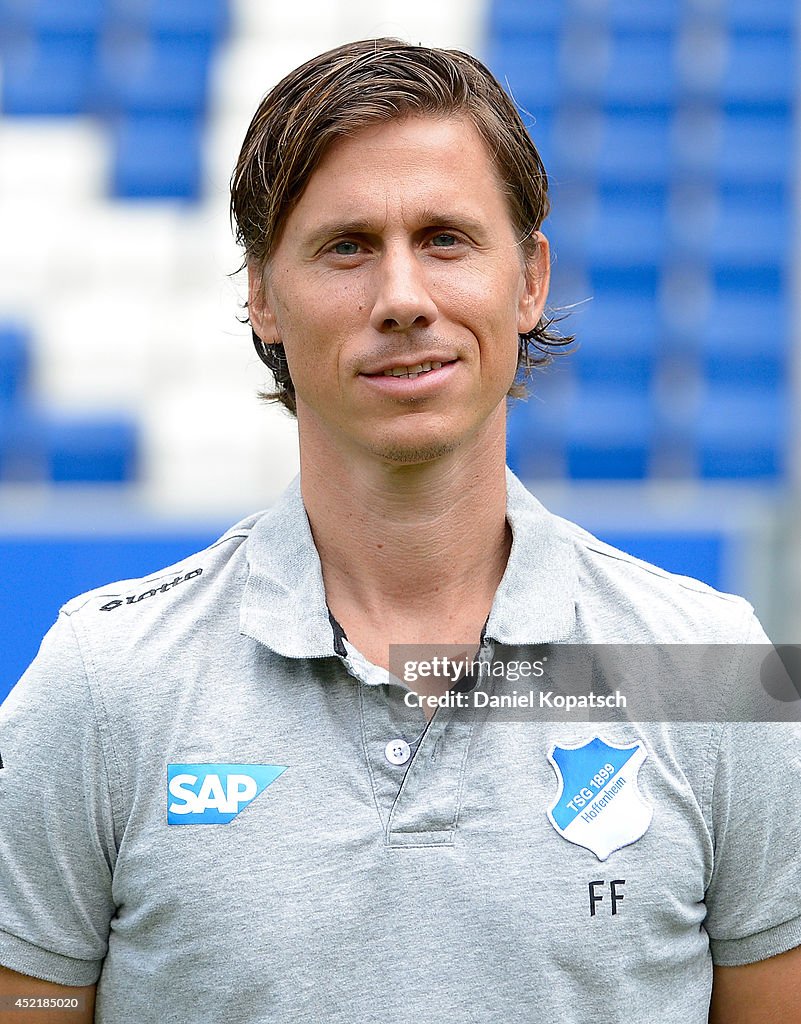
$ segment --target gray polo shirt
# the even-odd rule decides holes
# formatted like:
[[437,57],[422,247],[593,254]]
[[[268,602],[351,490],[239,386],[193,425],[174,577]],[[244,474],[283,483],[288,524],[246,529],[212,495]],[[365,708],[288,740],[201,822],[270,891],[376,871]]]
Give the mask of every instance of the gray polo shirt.
[[[713,963],[736,966],[801,945],[801,735],[794,724],[502,721],[440,707],[427,727],[422,711],[406,707],[404,684],[363,660],[328,616],[319,561],[296,481],[272,510],[240,523],[205,551],[150,577],[102,588],[66,604],[36,659],[0,709],[0,965],[70,986],[98,982],[96,1021],[136,1024],[437,1021],[585,1021],[699,1024],[706,1021]],[[556,643],[756,643],[765,639],[746,602],[632,559],[546,511],[510,473],[507,515],[514,535],[510,558],[485,628],[481,658]]]

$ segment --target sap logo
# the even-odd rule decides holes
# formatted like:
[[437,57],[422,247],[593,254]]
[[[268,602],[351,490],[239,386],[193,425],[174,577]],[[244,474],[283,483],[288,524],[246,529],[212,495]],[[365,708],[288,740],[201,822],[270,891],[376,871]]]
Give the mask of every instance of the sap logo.
[[172,825],[189,824],[220,824],[230,822],[250,803],[284,772],[287,766],[248,764],[184,764],[167,765],[167,822]]

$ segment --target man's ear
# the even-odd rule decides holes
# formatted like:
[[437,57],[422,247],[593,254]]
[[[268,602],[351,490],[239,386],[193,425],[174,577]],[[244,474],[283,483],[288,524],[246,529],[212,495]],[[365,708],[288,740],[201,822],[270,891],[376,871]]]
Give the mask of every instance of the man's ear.
[[[538,230],[530,241],[525,252],[524,282],[521,291],[518,309],[518,334],[525,334],[534,329],[540,321],[548,295],[550,276],[550,256],[548,239]],[[536,242],[536,247],[532,244]]]
[[253,263],[248,263],[248,314],[253,331],[264,344],[274,344],[279,341],[273,311],[267,300],[263,268]]

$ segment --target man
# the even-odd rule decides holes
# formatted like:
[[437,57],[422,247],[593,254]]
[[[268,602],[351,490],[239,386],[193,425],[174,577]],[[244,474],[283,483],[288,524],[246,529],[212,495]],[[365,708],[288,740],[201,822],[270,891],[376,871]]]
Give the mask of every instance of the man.
[[376,40],[345,45],[295,70],[264,99],[251,125],[232,181],[232,205],[250,274],[249,314],[259,352],[275,370],[278,396],[298,417],[302,475],[272,510],[237,525],[208,550],[145,580],[116,584],[70,602],[0,714],[0,822],[2,991],[89,995],[81,1020],[115,1021],[508,1021],[701,1022],[709,1018],[720,1024],[801,1021],[801,908],[798,729],[774,724],[501,721],[411,699],[474,692],[421,671],[410,688],[390,669],[395,644],[476,651],[479,666],[575,644],[709,643],[736,646],[765,639],[746,602],[638,562],[547,513],[504,468],[506,398],[518,372],[557,342],[547,327],[548,245],[539,228],[547,210],[547,176],[514,107],[482,64],[464,54]]

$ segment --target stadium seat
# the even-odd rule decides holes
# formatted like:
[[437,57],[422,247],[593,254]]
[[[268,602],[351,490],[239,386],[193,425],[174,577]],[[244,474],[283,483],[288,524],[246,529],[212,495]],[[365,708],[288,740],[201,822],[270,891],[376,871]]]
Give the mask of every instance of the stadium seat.
[[551,188],[552,209],[545,224],[545,232],[550,240],[553,255],[559,263],[580,264],[586,260],[585,243],[598,220],[598,195],[592,184],[570,178],[559,174]]
[[648,474],[650,453],[654,432],[654,411],[649,393],[642,390],[635,391],[617,386],[585,386],[576,396],[570,410],[567,431],[567,460],[569,475],[574,479],[608,480],[613,479],[644,479]]
[[621,106],[631,110],[647,110],[651,108],[664,108],[675,101],[677,90],[674,36],[669,32],[619,30],[615,32],[612,38],[610,63],[606,80],[602,87],[602,98],[607,107]]
[[203,45],[199,45],[194,38],[168,41],[155,41],[145,38],[136,38],[124,44],[116,46],[105,54],[100,66],[98,91],[101,111],[108,113],[182,115],[188,117],[201,116],[205,111],[207,104],[209,61]]
[[[86,204],[100,199],[105,193],[107,173],[107,142],[102,126],[92,119],[12,118],[0,118],[0,222],[3,226],[4,247],[13,249],[17,225],[24,227],[22,213],[29,216],[46,205],[48,209],[42,220],[50,226],[49,234],[51,239],[59,228],[58,215],[75,216]],[[0,264],[5,262],[0,253]]]
[[576,19],[567,23],[559,41],[559,61],[558,65],[560,97],[559,106],[572,103],[579,103],[595,108],[610,67],[610,37],[603,24],[589,19]]
[[604,17],[611,26],[629,29],[667,31],[675,28],[683,16],[682,5],[674,0],[649,0],[645,3],[640,0],[608,0],[604,12]]
[[791,177],[793,164],[788,158],[794,139],[794,121],[789,109],[749,107],[720,108],[704,106],[688,107],[677,115],[673,129],[673,152],[677,176],[692,180],[718,181],[722,184],[742,185],[786,183]]
[[659,109],[647,111],[617,110],[608,112],[603,120],[601,142],[597,160],[596,171],[599,181],[608,185],[615,183],[643,186],[665,183],[670,180],[671,168],[671,118],[667,112]]
[[540,0],[533,10],[529,0],[496,0],[488,5],[487,31],[490,36],[500,39],[517,39],[527,34],[546,30],[557,31],[569,13],[569,5],[562,0]]
[[554,156],[554,122],[551,111],[545,108],[540,111],[535,110],[523,115],[524,121],[547,170],[553,166]]
[[0,484],[13,483],[40,483],[46,481],[45,439],[42,421],[25,404],[22,407],[11,410],[0,408]]
[[0,0],[0,24],[13,30],[28,29],[38,34],[59,33],[83,33],[96,34],[100,32],[107,14],[107,5],[105,0]]
[[706,319],[698,325],[698,349],[702,359],[706,378],[712,386],[755,386],[781,388],[787,384],[790,371],[790,314],[785,295],[753,294],[727,290],[714,296]]
[[640,268],[660,265],[665,257],[667,244],[667,200],[665,190],[657,186],[649,187],[606,187],[600,192],[595,219],[584,242],[587,261],[591,266]]
[[627,295],[633,302],[645,297],[656,303],[660,276],[659,269],[651,266],[638,266],[622,269],[616,266],[592,266],[589,277],[591,295]]
[[72,417],[51,415],[45,420],[46,464],[47,477],[55,483],[123,483],[133,481],[137,475],[137,427],[134,420],[120,416],[104,418]]
[[515,37],[509,40],[491,39],[488,44],[484,59],[508,90],[519,107],[535,116],[544,109],[551,109],[559,96],[558,53],[558,38],[554,33],[539,32],[523,37]]
[[720,87],[719,99],[728,103],[773,104],[782,104],[793,101],[797,89],[796,74],[796,44],[793,36],[785,32],[738,32],[730,34],[728,62]]
[[710,387],[700,407],[696,431],[702,477],[711,479],[732,478],[769,480],[781,476],[785,469],[785,446],[789,422],[786,390],[773,387],[726,386]]
[[658,337],[658,316],[654,301],[647,296],[634,296],[609,293],[598,295],[580,309],[571,321],[570,328],[577,336],[579,345],[571,360],[574,373],[584,386],[617,384],[622,389],[641,391],[649,387],[656,366]]
[[123,483],[135,480],[138,466],[137,427],[133,419],[121,416],[107,417],[72,416],[44,413],[32,408],[24,408],[11,414],[0,412],[0,483]]
[[756,29],[780,29],[792,34],[798,24],[798,7],[794,0],[691,0],[690,8],[702,16],[713,17],[726,24],[729,28]]
[[507,462],[514,472],[525,479],[563,479],[567,473],[566,448],[567,419],[575,384],[569,364],[573,357],[567,357],[533,374],[528,383],[530,397],[526,400],[517,400],[510,404],[507,423]]
[[773,265],[786,266],[791,254],[792,221],[794,207],[789,195],[785,196],[782,188],[748,186],[744,188],[728,188],[721,190],[717,207],[717,215],[710,242],[710,258],[715,263],[729,265],[743,264],[747,266]]
[[558,188],[562,182],[570,186],[589,184],[594,186],[596,181],[598,156],[603,140],[604,118],[594,105],[578,103],[563,103],[551,114],[551,148],[554,163],[546,166],[553,180],[554,187]]
[[0,408],[18,405],[26,394],[30,367],[30,337],[28,332],[17,324],[0,322]]
[[91,107],[94,65],[97,57],[98,39],[93,33],[48,33],[15,41],[15,46],[4,54],[0,107],[3,114],[14,116],[67,116],[87,113]]
[[136,198],[143,199],[168,198],[195,201],[200,197],[201,125],[199,121],[181,116],[161,116],[137,115],[119,119],[115,124],[113,134],[114,163],[112,173],[112,194],[119,198]]
[[229,23],[228,0],[107,0],[111,17],[123,28],[130,31],[145,32],[151,37],[202,37],[215,43],[220,42],[227,32]]

